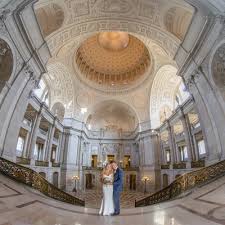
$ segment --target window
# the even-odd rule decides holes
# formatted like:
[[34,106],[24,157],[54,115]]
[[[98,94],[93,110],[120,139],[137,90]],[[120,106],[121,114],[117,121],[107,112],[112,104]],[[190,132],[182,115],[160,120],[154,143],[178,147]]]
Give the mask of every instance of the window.
[[44,81],[41,79],[39,83],[39,88],[34,90],[34,94],[42,101],[46,103],[47,106],[49,106],[49,93],[46,85]]
[[34,92],[36,96],[40,99],[43,97],[43,94],[46,87],[46,85],[42,79],[41,79],[39,83],[39,87],[37,90],[36,88]]
[[40,143],[36,143],[35,146],[34,152],[34,156],[35,160],[39,160],[40,161],[44,160],[44,144]]
[[168,149],[166,152],[166,162],[169,163],[170,163],[170,151]]
[[55,146],[52,147],[51,161],[51,162],[55,162],[56,161],[56,157],[57,147]]
[[187,160],[188,159],[187,146],[181,146],[180,148],[179,146],[181,161],[183,162]]
[[98,167],[97,166],[97,157],[98,159],[97,155],[92,155],[92,157],[91,166],[94,168]]
[[199,155],[203,155],[207,153],[206,152],[204,140],[201,140],[197,142],[198,147]]
[[16,150],[16,156],[18,157],[22,157],[24,145],[25,139],[23,137],[19,136],[18,139]]
[[130,168],[130,165],[131,159],[130,155],[125,155],[124,157],[123,164],[124,168]]

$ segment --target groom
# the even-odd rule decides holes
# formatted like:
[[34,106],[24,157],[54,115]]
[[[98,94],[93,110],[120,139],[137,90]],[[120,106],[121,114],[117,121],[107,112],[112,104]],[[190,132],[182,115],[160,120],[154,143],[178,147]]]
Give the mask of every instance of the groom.
[[120,213],[120,195],[122,191],[123,185],[123,171],[120,169],[115,161],[112,161],[111,164],[114,171],[114,175],[113,190],[114,209],[114,213],[111,215],[119,215]]

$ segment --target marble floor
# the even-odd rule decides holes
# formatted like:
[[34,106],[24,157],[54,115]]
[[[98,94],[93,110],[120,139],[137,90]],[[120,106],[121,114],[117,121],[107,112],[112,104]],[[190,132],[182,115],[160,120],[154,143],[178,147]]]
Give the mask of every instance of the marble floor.
[[0,176],[0,225],[138,225],[208,225],[225,224],[225,177],[218,180],[201,188],[197,188],[190,194],[183,198],[153,206],[141,208],[136,208],[122,209],[121,216],[111,217],[107,217],[99,216],[97,209],[79,207],[63,203],[50,199],[36,191],[15,182],[1,175]]
[[[76,193],[71,192],[70,194],[78,197],[85,200],[86,206],[86,207],[91,208],[100,208],[102,196],[102,192],[93,190],[89,190],[84,193],[80,192]],[[126,191],[121,193],[121,208],[134,208],[135,206],[135,200],[137,200],[141,199],[146,196],[147,196],[147,194],[145,195],[141,192],[136,192]]]

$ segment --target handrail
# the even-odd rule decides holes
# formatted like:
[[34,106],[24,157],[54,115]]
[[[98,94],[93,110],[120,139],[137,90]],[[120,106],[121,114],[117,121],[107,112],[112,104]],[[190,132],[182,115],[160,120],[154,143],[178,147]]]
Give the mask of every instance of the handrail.
[[4,159],[0,157],[0,172],[11,178],[12,178],[17,181],[36,189],[47,196],[60,201],[75,205],[84,206],[85,206],[85,201],[71,195],[61,190],[52,184],[50,183],[39,174],[33,170],[29,168],[23,166],[12,162],[8,160]]
[[175,198],[186,191],[210,181],[221,176],[225,174],[225,160],[222,161],[217,163],[201,169],[197,170],[184,174],[179,177],[169,185],[161,190],[151,195],[137,201],[135,201],[135,207],[141,207],[155,204],[163,202],[174,199]]

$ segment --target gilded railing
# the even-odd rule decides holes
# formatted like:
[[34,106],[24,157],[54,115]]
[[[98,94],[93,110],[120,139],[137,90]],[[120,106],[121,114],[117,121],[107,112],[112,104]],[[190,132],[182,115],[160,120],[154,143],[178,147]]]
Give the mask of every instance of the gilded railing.
[[169,200],[171,200],[175,198],[186,191],[191,189],[199,185],[201,185],[207,182],[220,177],[221,176],[225,174],[225,160],[220,162],[219,162],[210,166],[197,170],[187,173],[179,177],[173,182],[168,186],[161,190],[153,194],[135,202],[135,207],[139,207],[151,205]]
[[198,161],[192,161],[191,164],[191,168],[198,168],[205,167],[205,160],[200,160]]
[[186,163],[182,162],[178,163],[173,164],[173,169],[186,169]]
[[170,169],[170,164],[164,164],[166,165],[161,165],[161,169]]
[[85,202],[84,201],[69,194],[59,189],[52,184],[45,180],[41,175],[34,171],[26,167],[17,164],[7,160],[0,157],[0,172],[11,178],[12,178],[17,181],[25,184],[36,189],[47,196],[63,202],[69,203],[75,205],[84,206]]
[[35,166],[48,167],[49,166],[49,162],[47,161],[42,161],[36,160],[35,162]]
[[30,159],[21,157],[17,157],[16,160],[17,163],[20,164],[26,165],[30,165]]

